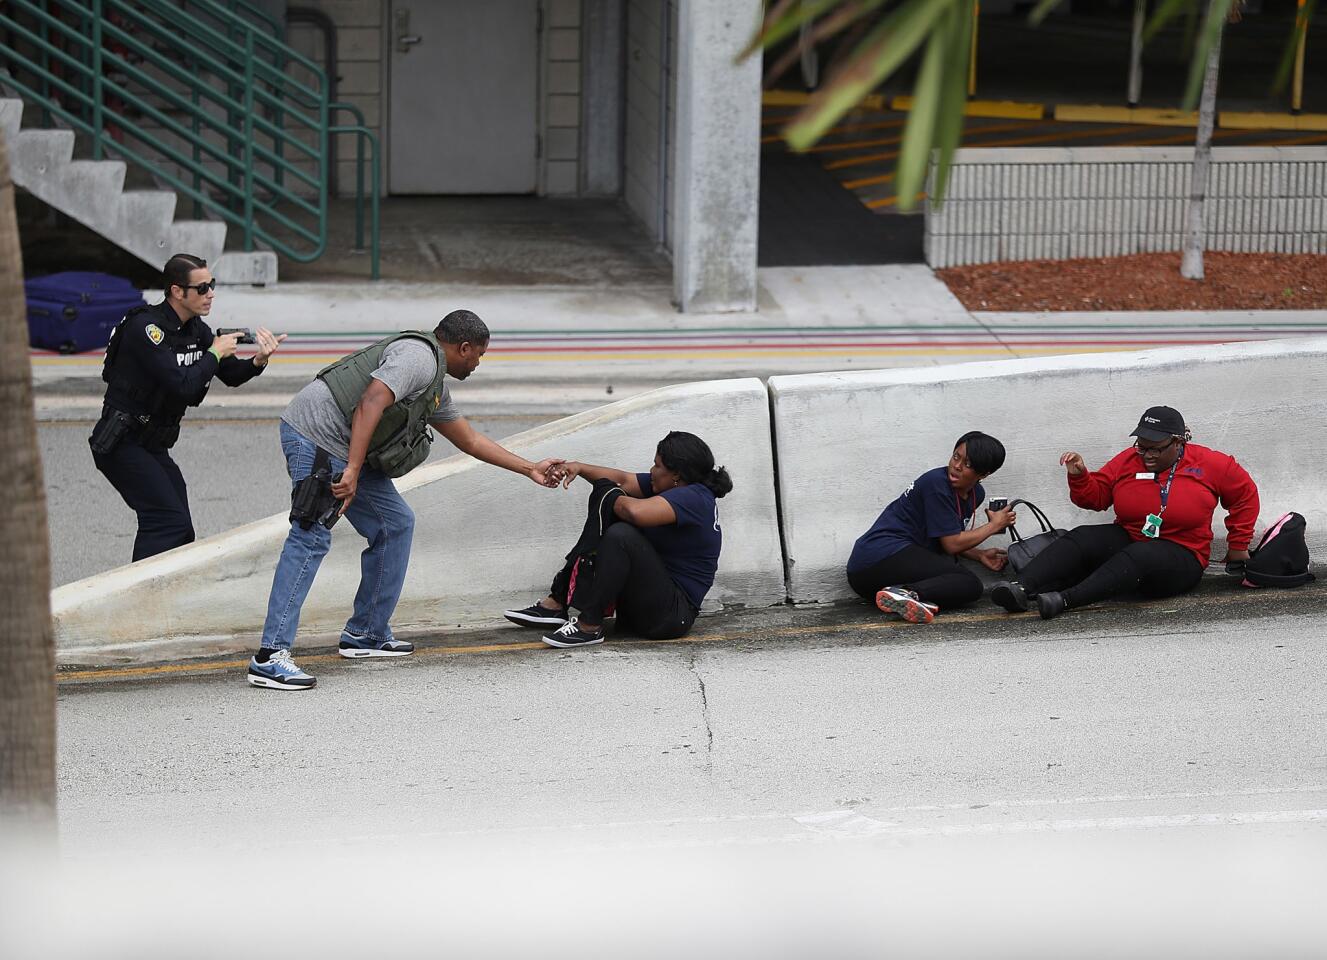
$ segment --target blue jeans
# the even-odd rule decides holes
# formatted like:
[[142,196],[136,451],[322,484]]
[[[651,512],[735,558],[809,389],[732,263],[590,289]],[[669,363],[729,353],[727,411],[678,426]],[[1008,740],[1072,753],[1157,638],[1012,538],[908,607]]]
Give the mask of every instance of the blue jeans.
[[[355,597],[353,614],[344,631],[379,642],[392,639],[389,621],[399,601],[409,561],[415,515],[396,490],[392,480],[377,470],[365,467],[359,477],[356,495],[344,517],[369,543],[361,555],[361,581]],[[316,522],[306,530],[293,521],[275,572],[261,643],[264,649],[291,649],[297,632],[301,609],[323,558],[330,547],[332,532]],[[293,485],[311,474],[317,446],[282,420],[280,427],[281,444]],[[345,461],[331,456],[332,474],[344,469]]]

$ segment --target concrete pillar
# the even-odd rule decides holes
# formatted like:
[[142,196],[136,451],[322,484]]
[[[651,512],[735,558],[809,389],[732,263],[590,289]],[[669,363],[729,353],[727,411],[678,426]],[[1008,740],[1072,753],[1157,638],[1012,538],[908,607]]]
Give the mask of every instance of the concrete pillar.
[[761,62],[758,56],[736,64],[735,58],[754,33],[763,12],[762,0],[679,0],[678,10],[676,82],[674,240],[674,299],[682,312],[724,312],[755,311],[757,299],[757,256],[761,89]]
[[624,119],[625,107],[624,62],[625,0],[584,0],[582,14],[582,145],[581,196],[616,196],[622,192]]

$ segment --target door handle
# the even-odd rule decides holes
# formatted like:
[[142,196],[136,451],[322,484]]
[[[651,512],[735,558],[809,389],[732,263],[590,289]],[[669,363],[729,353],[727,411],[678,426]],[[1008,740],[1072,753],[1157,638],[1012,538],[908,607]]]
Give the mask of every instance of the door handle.
[[397,51],[403,53],[409,53],[411,46],[422,42],[423,37],[409,34],[409,27],[410,11],[408,7],[400,7],[395,10],[395,22]]

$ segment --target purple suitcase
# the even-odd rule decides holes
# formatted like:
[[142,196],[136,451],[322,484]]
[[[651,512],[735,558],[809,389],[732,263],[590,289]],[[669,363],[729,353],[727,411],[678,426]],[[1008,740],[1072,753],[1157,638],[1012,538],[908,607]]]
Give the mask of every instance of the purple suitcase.
[[30,346],[68,354],[103,348],[107,345],[112,330],[130,309],[144,305],[145,301],[138,289],[127,280],[98,272],[65,272],[25,281]]

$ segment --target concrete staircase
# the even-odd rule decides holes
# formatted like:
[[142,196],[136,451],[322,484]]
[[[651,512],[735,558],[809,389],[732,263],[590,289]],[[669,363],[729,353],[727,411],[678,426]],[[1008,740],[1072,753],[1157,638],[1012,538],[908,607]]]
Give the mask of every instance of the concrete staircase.
[[75,132],[63,129],[23,129],[21,123],[24,105],[20,99],[0,98],[0,133],[7,145],[13,182],[51,206],[93,230],[159,270],[173,253],[186,252],[205,258],[219,284],[274,284],[277,279],[277,257],[272,251],[224,252],[227,224],[221,221],[174,219],[178,196],[170,190],[124,190],[126,163],[116,160],[73,160]]

